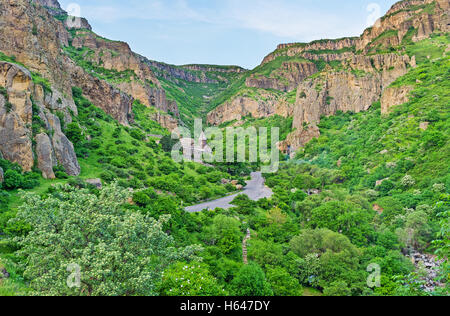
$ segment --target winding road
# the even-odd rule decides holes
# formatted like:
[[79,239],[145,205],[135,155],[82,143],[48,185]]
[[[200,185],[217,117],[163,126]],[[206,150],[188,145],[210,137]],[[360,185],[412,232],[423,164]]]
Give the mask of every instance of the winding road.
[[270,198],[273,194],[272,190],[264,185],[265,180],[260,172],[253,172],[251,175],[251,180],[247,181],[247,185],[242,192],[237,193],[223,198],[191,206],[185,208],[186,211],[191,213],[200,212],[204,210],[213,210],[217,208],[228,209],[234,207],[231,203],[238,195],[243,194],[247,195],[251,200],[256,201],[265,198]]

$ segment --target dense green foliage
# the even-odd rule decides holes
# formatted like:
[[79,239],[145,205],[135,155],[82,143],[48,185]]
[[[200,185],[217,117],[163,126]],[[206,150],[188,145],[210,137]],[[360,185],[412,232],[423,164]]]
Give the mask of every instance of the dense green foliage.
[[[408,102],[392,108],[390,114],[382,116],[380,102],[376,102],[367,112],[338,114],[321,118],[320,126],[321,136],[307,144],[293,159],[282,162],[277,173],[263,175],[274,194],[271,198],[253,201],[243,194],[235,198],[231,209],[186,213],[184,206],[236,192],[232,179],[243,186],[250,171],[260,168],[261,163],[217,163],[212,166],[189,162],[175,163],[170,155],[173,142],[168,132],[151,119],[157,109],[134,102],[131,126],[123,126],[86,99],[81,89],[74,87],[72,93],[78,112],[71,123],[63,124],[63,131],[73,143],[82,171],[79,177],[69,177],[60,166],[55,167],[56,180],[44,180],[36,170],[26,173],[16,164],[0,159],[5,181],[0,185],[0,274],[4,267],[11,276],[7,279],[0,277],[0,295],[206,295],[279,296],[311,295],[344,296],[427,295],[448,296],[449,257],[450,127],[450,58],[443,56],[449,40],[448,34],[434,34],[428,39],[414,43],[411,38],[417,30],[411,29],[400,47],[383,47],[385,41],[396,35],[396,31],[385,32],[373,40],[371,53],[395,52],[417,57],[418,66],[392,84],[393,87],[412,86]],[[249,75],[281,78],[279,71],[284,62],[310,62],[297,56],[286,56],[279,50],[279,56],[249,72],[222,72],[228,69],[212,65],[208,71],[185,70],[210,79],[210,84],[167,79],[166,74],[155,71],[169,97],[180,105],[183,118],[203,116],[210,110],[239,94],[260,100],[266,92],[294,103],[297,91],[284,92],[243,87]],[[91,61],[92,50],[70,47],[64,51],[77,63],[98,78],[114,83],[138,80],[133,72],[109,71]],[[404,255],[412,250],[437,255],[443,262],[437,279],[445,286],[425,293],[423,271]],[[229,122],[219,127],[225,128],[238,123],[243,127],[280,127],[280,137],[283,141],[291,131],[292,119],[274,116],[263,120],[245,116],[241,122]],[[379,287],[369,287],[370,268],[374,264],[381,268],[381,283]],[[341,71],[348,71],[341,62],[326,62],[315,61],[319,71],[329,67]],[[102,190],[87,184],[85,180],[99,177],[103,184]],[[34,82],[50,90],[48,82],[37,74],[32,74]],[[34,134],[45,129],[35,114],[32,129]],[[78,266],[80,274],[80,286],[69,287],[67,281],[76,283]],[[0,54],[0,60],[15,62],[15,58]],[[7,90],[0,87],[0,94],[8,98]],[[351,47],[337,52],[357,52]],[[317,55],[329,51],[308,51]],[[245,244],[248,264],[244,263]],[[434,10],[431,5],[419,9]]]

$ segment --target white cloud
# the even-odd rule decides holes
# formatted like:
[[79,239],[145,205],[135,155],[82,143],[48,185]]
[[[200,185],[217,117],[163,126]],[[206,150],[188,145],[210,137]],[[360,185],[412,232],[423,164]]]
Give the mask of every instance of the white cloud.
[[329,12],[324,12],[318,5],[316,10],[309,9],[300,1],[295,2],[282,0],[275,1],[255,0],[237,1],[239,0],[229,0],[227,3],[229,4],[227,12],[232,20],[235,20],[235,24],[243,27],[273,34],[277,36],[291,38],[301,38],[306,40],[310,40],[325,36],[330,37],[342,36],[346,34],[362,31],[359,27],[355,27],[354,21],[345,21],[344,18]]
[[320,5],[306,6],[307,1],[273,0],[211,0],[207,4],[190,0],[128,0],[125,5],[122,1],[100,0],[81,7],[81,14],[91,20],[108,23],[115,23],[126,19],[149,20],[187,23],[194,22],[200,22],[227,28],[237,28],[248,29],[292,39],[311,40],[326,37],[336,37],[359,34],[363,27],[353,20],[338,15],[327,10],[326,14]]
[[138,1],[133,0],[126,2],[126,6],[122,3],[109,2],[106,6],[102,4],[98,5],[92,4],[82,6],[82,15],[90,19],[94,19],[102,22],[111,23],[126,19],[151,20],[156,20],[167,21],[176,20],[180,21],[187,20],[205,21],[204,17],[195,10],[191,9],[186,0],[165,1],[157,0]]

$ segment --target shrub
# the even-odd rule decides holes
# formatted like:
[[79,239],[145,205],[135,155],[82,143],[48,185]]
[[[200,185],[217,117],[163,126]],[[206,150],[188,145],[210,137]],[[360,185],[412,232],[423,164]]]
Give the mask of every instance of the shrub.
[[58,179],[68,179],[69,177],[67,173],[62,171],[56,171],[55,173],[55,177]]
[[82,134],[82,130],[78,124],[73,122],[69,124],[68,124],[65,130],[65,134],[67,137],[72,143],[76,145],[80,143],[84,138]]
[[4,188],[8,190],[12,190],[17,189],[21,187],[23,183],[23,175],[17,171],[16,170],[8,169],[4,174],[4,182],[3,184]]
[[142,140],[146,137],[145,136],[141,130],[137,129],[132,129],[130,132],[130,136],[136,139],[137,140]]
[[409,187],[414,186],[416,182],[415,181],[413,177],[409,175],[406,175],[401,181],[402,186],[405,187]]

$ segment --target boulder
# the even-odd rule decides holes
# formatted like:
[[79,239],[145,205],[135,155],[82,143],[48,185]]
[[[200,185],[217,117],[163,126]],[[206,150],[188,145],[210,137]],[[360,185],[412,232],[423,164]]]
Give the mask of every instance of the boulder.
[[4,172],[2,168],[0,166],[0,183],[3,183],[4,179]]
[[73,176],[78,176],[81,171],[74,149],[73,145],[67,138],[63,133],[56,132],[53,137],[53,141],[52,141],[55,154],[58,163],[63,166],[67,174]]
[[388,179],[389,181],[389,178],[385,178],[387,179],[384,179],[376,181],[376,187],[377,187],[383,184],[383,182],[387,181]]
[[96,187],[98,189],[102,189],[102,183],[101,179],[97,178],[95,179],[89,179],[85,180],[85,182]]
[[429,122],[422,122],[419,127],[421,130],[426,131],[428,128],[430,124]]
[[42,176],[46,179],[54,179],[55,175],[53,169],[56,164],[56,160],[50,139],[47,134],[41,133],[36,136],[36,152],[38,163],[38,167],[42,172]]

